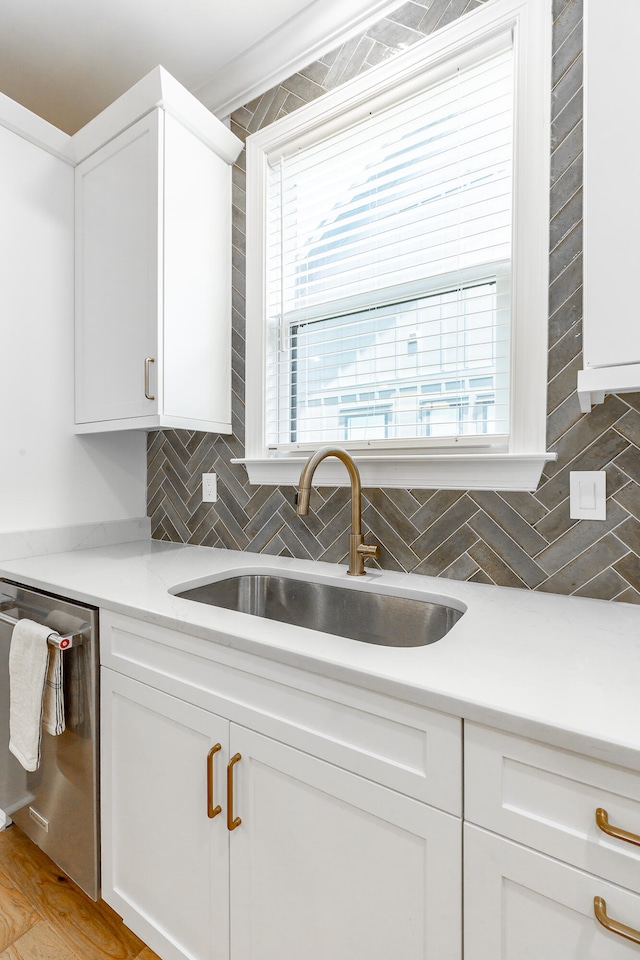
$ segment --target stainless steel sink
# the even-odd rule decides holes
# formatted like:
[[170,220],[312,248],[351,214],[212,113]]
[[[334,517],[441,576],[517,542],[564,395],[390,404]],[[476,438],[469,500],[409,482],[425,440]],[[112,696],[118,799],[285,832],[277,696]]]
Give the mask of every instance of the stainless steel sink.
[[413,599],[273,575],[259,574],[234,576],[178,592],[176,596],[190,600],[361,641],[388,646],[409,647],[426,645],[441,640],[463,614],[462,610],[436,602]]

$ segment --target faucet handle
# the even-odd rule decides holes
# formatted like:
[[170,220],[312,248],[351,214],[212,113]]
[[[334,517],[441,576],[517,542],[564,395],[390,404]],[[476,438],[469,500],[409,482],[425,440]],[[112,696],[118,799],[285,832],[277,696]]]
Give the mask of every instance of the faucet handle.
[[378,544],[369,544],[361,543],[356,548],[358,554],[364,557],[378,557],[380,552]]

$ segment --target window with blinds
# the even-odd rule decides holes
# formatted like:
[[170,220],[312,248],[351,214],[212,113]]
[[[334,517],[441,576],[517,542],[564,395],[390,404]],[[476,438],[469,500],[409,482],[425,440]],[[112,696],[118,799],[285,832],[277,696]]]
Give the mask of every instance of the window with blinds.
[[347,119],[319,137],[268,159],[266,178],[265,273],[267,344],[265,392],[265,439],[270,450],[302,449],[331,441],[354,447],[395,441],[418,446],[507,442],[510,419],[510,362],[514,52],[508,39],[478,62],[452,65],[448,72],[411,93],[350,123]]

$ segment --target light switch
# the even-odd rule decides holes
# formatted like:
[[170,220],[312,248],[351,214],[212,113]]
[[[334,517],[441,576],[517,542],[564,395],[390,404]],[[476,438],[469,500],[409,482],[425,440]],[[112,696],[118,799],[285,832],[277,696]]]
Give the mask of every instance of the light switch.
[[606,520],[606,471],[570,471],[570,519]]

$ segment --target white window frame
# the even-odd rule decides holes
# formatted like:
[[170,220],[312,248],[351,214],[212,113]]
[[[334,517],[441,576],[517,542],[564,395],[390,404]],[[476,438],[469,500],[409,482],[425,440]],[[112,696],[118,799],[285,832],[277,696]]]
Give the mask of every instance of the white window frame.
[[[433,76],[451,60],[472,53],[479,46],[511,30],[515,60],[513,243],[511,286],[511,421],[508,449],[462,443],[435,450],[399,449],[397,442],[379,442],[351,450],[366,487],[535,490],[545,463],[556,456],[546,453],[546,412],[548,323],[551,42],[552,21],[551,0],[491,0],[385,63],[250,136],[247,141],[247,258],[246,457],[233,462],[245,463],[251,484],[296,484],[309,450],[279,456],[267,449],[264,433],[266,338],[265,277],[265,207],[267,162],[294,142],[303,144],[305,136],[321,123],[328,132],[332,124],[339,126],[346,111],[365,116],[371,99],[392,98],[399,83],[418,85],[426,70]],[[343,486],[348,480],[340,462],[328,458],[319,466],[318,483]]]

